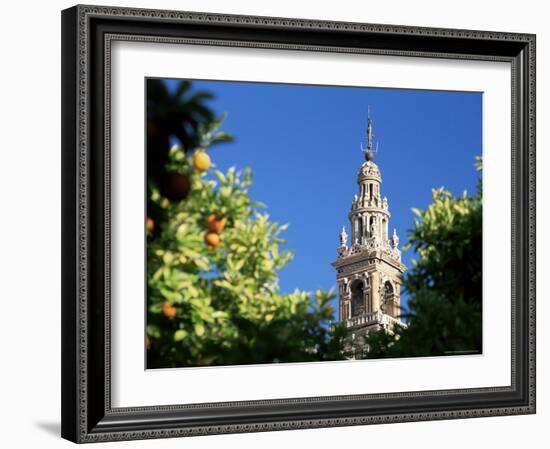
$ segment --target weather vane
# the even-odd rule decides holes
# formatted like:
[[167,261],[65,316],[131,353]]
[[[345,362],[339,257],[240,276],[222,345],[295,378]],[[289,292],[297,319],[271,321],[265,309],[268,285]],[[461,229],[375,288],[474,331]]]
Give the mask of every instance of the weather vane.
[[368,106],[368,113],[367,136],[367,146],[368,147],[364,148],[362,143],[360,144],[361,150],[365,155],[365,159],[370,162],[373,158],[375,153],[378,152],[378,142],[376,143],[376,147],[374,150],[372,145],[374,136],[372,129],[372,121],[371,117],[370,106]]

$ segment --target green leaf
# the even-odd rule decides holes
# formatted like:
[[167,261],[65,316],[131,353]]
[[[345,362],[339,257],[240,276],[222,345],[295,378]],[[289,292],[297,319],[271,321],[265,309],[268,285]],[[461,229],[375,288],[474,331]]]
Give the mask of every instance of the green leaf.
[[203,336],[205,332],[205,328],[203,324],[199,323],[198,323],[194,325],[195,334],[199,337]]
[[174,333],[174,341],[178,342],[181,341],[186,338],[187,334],[186,330],[180,329]]
[[161,336],[161,332],[158,326],[157,326],[149,324],[147,326],[147,335],[148,335],[154,338],[158,338]]

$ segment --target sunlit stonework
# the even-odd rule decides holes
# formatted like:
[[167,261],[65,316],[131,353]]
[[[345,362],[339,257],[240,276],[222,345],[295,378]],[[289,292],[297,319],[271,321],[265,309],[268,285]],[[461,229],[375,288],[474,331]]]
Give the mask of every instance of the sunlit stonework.
[[401,277],[406,268],[401,261],[401,252],[399,248],[399,240],[395,228],[390,236],[388,232],[390,216],[388,200],[381,195],[381,174],[377,165],[373,162],[372,134],[372,121],[369,115],[367,133],[367,147],[365,151],[365,161],[360,168],[357,179],[359,194],[354,197],[349,215],[351,230],[351,240],[348,246],[348,234],[343,226],[340,235],[340,245],[337,251],[338,257],[332,264],[336,270],[339,290],[339,320],[348,330],[351,343],[347,350],[357,358],[363,357],[368,348],[362,341],[362,336],[371,331],[383,329],[391,333],[396,326],[404,326],[399,319]]

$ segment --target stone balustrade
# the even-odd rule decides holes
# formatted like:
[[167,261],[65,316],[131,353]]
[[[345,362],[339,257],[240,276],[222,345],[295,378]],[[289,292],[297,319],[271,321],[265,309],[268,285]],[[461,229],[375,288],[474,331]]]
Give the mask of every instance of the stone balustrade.
[[376,312],[372,312],[360,314],[345,320],[342,320],[332,324],[332,325],[343,324],[346,328],[350,328],[363,327],[376,324],[393,326],[407,326],[399,320],[389,315],[385,314],[380,311]]

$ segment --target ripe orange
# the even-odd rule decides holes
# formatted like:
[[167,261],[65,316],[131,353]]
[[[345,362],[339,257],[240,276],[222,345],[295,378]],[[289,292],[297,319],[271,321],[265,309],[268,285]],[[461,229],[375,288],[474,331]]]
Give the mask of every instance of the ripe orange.
[[204,237],[204,239],[207,245],[211,248],[215,247],[219,245],[221,241],[221,239],[218,233],[210,231],[210,232],[206,233]]
[[161,202],[161,207],[167,209],[170,204],[170,200],[169,202],[168,198],[163,198]]
[[218,234],[220,234],[224,229],[227,221],[226,218],[218,218],[215,214],[211,214],[207,217],[206,224],[206,225],[209,230]]
[[148,217],[147,217],[146,224],[146,228],[148,232],[149,232],[153,231],[154,227],[154,220],[152,218]]
[[180,201],[186,198],[189,193],[191,188],[191,184],[189,178],[185,175],[177,173],[167,173],[162,179],[160,187],[161,194],[166,198],[171,201]]
[[171,304],[167,302],[166,301],[163,305],[162,310],[163,313],[167,318],[172,319],[176,316],[177,311],[176,307]]
[[207,170],[211,165],[211,160],[207,153],[203,150],[199,149],[194,153],[193,160],[193,165],[195,169],[201,172],[203,172]]

